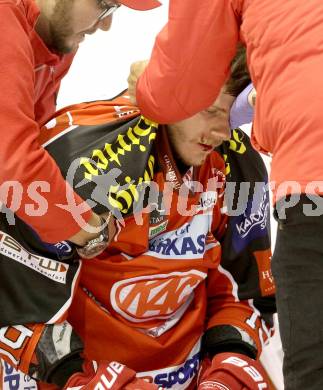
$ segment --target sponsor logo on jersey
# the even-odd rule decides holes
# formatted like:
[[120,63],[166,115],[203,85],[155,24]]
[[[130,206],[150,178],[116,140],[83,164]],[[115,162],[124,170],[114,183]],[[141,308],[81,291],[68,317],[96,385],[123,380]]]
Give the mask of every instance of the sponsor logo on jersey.
[[149,239],[161,233],[166,230],[168,222],[166,219],[165,211],[166,212],[163,200],[163,194],[159,192],[158,198],[156,203],[151,203],[149,206],[153,208],[151,212],[150,211],[149,223],[150,227],[149,228]]
[[164,388],[170,388],[175,389],[174,385],[184,385],[197,374],[199,366],[200,357],[200,353],[196,353],[193,357],[189,359],[180,367],[176,367],[173,371],[166,373],[160,374],[155,377],[155,382],[158,386],[162,386]]
[[18,242],[12,237],[4,232],[0,231],[0,254],[22,264],[23,265],[39,273],[48,278],[60,283],[65,284],[67,272],[69,268],[69,265],[44,257],[31,253],[28,251]]
[[72,247],[65,241],[61,241],[53,245],[58,249],[58,250],[63,252],[66,253],[71,253],[72,249]]
[[163,157],[164,162],[166,167],[166,181],[171,182],[174,186],[174,188],[178,190],[181,186],[181,184],[178,178],[174,167],[173,166],[172,162],[167,154],[166,153]]
[[138,373],[137,376],[150,382],[150,383],[154,383],[162,388],[167,389],[171,388],[173,390],[182,390],[186,389],[192,381],[197,375],[200,363],[200,340],[194,347],[184,363],[176,366],[165,368],[153,371]]
[[166,221],[156,226],[152,227],[149,228],[149,238],[151,238],[161,233],[166,230],[168,222],[169,221]]
[[212,210],[214,207],[217,201],[217,192],[213,191],[208,191],[201,194],[199,202],[197,207],[197,211],[203,211]]
[[265,381],[261,374],[254,366],[250,364],[246,361],[245,360],[235,356],[233,356],[226,359],[221,362],[223,364],[233,365],[237,367],[242,368],[245,373],[255,382],[254,384],[258,387],[256,388],[260,390],[263,389],[268,389],[267,383]]
[[[114,386],[119,376],[124,369],[126,367],[122,364],[117,362],[110,362],[108,366],[103,369],[101,369],[99,378],[96,383],[94,383],[92,388],[95,390],[106,390],[111,389],[115,387],[119,388],[119,386]],[[78,388],[79,390],[79,387],[74,388],[74,389]]]
[[162,255],[156,257],[161,257],[163,256],[171,258],[175,256],[184,258],[199,257],[204,254],[205,248],[205,234],[200,234],[195,238],[190,236],[178,238],[167,238],[162,241],[157,239],[156,242],[150,243],[149,246],[150,251],[154,252],[158,255]]
[[[102,149],[95,148],[91,153],[91,157],[85,156],[80,158],[80,164],[82,171],[82,175],[85,180],[77,184],[81,187],[91,181],[95,184],[95,188],[91,192],[91,199],[100,205],[114,209],[119,216],[129,213],[135,208],[141,208],[141,194],[144,184],[149,184],[153,177],[155,160],[154,156],[150,153],[152,145],[156,137],[157,124],[141,116],[139,120],[134,127],[129,127],[125,133],[120,133],[117,138],[110,143],[107,142]],[[148,158],[146,168],[141,173],[140,177],[136,169],[136,164],[133,164],[134,156],[141,161]],[[84,191],[88,191],[91,186],[85,186]],[[76,173],[72,174],[72,180]],[[128,154],[131,153],[132,159]]]
[[71,256],[73,250],[69,243],[66,241],[61,241],[54,244],[44,243],[43,244],[46,249],[46,250],[55,255],[58,256],[58,259],[61,260],[65,259]]
[[2,372],[3,372],[0,384],[0,389],[5,390],[35,390],[38,388],[35,380],[31,378],[27,375],[17,370],[4,361],[0,361],[0,373],[2,368]]
[[245,214],[245,219],[239,223],[236,223],[236,228],[238,232],[238,233],[242,238],[246,237],[255,226],[259,225],[261,230],[266,228],[267,218],[268,213],[267,212],[269,206],[270,205],[263,202],[262,202],[258,210],[255,212],[248,215]]
[[265,236],[268,232],[269,210],[269,200],[267,191],[263,190],[263,192],[261,200],[257,202],[257,198],[255,195],[253,198],[254,202],[249,202],[247,206],[246,210],[242,215],[236,216],[231,216],[229,220],[232,227],[233,235],[233,244],[236,251],[242,250],[248,243],[257,238]]
[[113,285],[110,295],[112,306],[116,312],[126,319],[132,322],[145,322],[153,320],[165,320],[175,316],[194,294],[194,289],[206,278],[207,274],[196,270],[191,270],[186,272],[174,272],[167,274],[162,274],[142,276],[119,281]]
[[206,245],[206,238],[210,229],[210,224],[211,218],[205,214],[200,214],[194,216],[190,222],[186,223],[179,228],[178,229],[159,234],[149,240],[149,251],[145,253],[156,258],[171,260],[175,259],[202,259],[206,250],[214,246],[218,245],[213,236],[213,243],[209,241]]
[[275,293],[275,287],[274,280],[271,269],[271,250],[269,249],[259,251],[254,251],[254,255],[256,259],[258,267],[259,273],[260,288],[263,296]]

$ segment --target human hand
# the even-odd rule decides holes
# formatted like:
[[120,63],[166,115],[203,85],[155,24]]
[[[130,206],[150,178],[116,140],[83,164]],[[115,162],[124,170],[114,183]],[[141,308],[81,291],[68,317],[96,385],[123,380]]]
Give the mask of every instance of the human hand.
[[270,385],[267,381],[267,376],[259,362],[241,354],[231,353],[221,353],[214,356],[212,360],[206,359],[203,361],[198,381],[198,390],[251,390],[270,389]]
[[99,235],[101,228],[102,222],[101,217],[97,214],[93,212],[92,212],[91,216],[86,225],[75,234],[73,236],[68,238],[68,241],[76,245],[81,246],[85,245],[88,241],[94,238]]
[[137,104],[136,99],[136,86],[138,78],[139,78],[144,71],[147,66],[149,61],[147,60],[142,60],[144,61],[139,61],[132,63],[130,69],[130,73],[127,80],[128,82],[128,91],[130,98],[131,103],[135,105]]
[[[99,216],[93,213],[92,218],[89,220],[87,228],[82,229],[75,235],[69,240],[73,243],[77,245],[76,250],[80,257],[89,259],[97,256],[103,252],[107,247],[113,239],[116,233],[116,228],[114,218],[112,213],[106,213]],[[81,244],[79,243],[81,240]]]
[[135,371],[117,362],[108,362],[104,361],[100,362],[90,361],[86,361],[83,366],[83,372],[79,372],[72,375],[62,390],[71,390],[76,387],[81,390],[93,390],[101,388],[103,389],[118,390],[156,390],[159,388],[154,384],[152,384],[136,377]]

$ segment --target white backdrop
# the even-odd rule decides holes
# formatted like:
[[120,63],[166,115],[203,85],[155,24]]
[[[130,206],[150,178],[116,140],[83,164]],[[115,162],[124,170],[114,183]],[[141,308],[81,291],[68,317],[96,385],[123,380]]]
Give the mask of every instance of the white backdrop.
[[[140,12],[131,10],[123,6],[114,14],[114,19],[111,30],[107,32],[98,31],[93,36],[87,36],[85,40],[81,45],[68,75],[63,80],[58,98],[58,108],[74,103],[102,99],[111,98],[127,88],[127,80],[130,64],[134,61],[149,58],[154,41],[156,35],[167,21],[167,12],[168,0],[163,0],[163,6],[152,11]],[[281,370],[281,363],[282,355],[278,332],[273,341],[267,348],[263,356],[263,360],[278,390],[283,390]],[[274,245],[276,224],[272,219],[272,240]],[[251,126],[244,126],[244,130],[249,132]],[[265,159],[266,164],[269,169],[269,160]]]
[[59,107],[69,104],[84,101],[111,98],[127,87],[127,80],[130,64],[134,61],[149,58],[154,41],[156,35],[167,21],[167,7],[168,1],[163,0],[163,6],[151,11],[138,12],[125,7],[122,7],[115,12],[110,32],[97,31],[94,35],[86,36],[85,41],[81,44],[70,71],[63,81],[58,99]]

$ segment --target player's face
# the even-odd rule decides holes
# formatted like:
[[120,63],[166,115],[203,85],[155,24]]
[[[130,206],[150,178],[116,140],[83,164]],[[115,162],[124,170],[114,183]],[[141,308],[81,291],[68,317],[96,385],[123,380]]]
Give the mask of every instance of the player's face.
[[87,34],[92,34],[99,29],[106,31],[110,29],[112,18],[112,13],[100,20],[100,15],[111,5],[118,4],[113,0],[56,0],[55,4],[52,11],[48,17],[49,28],[48,35],[48,45],[58,53],[65,53],[72,52],[76,50]]
[[207,109],[187,119],[168,126],[168,133],[172,147],[175,153],[186,165],[193,166],[198,166],[202,164],[215,147],[219,145],[224,141],[230,139],[230,133],[229,116],[231,107],[235,97],[221,92],[215,102]]

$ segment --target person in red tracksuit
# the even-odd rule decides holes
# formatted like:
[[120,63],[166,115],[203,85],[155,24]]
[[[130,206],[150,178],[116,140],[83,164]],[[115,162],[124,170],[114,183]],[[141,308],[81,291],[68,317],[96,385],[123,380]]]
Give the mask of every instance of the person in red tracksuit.
[[323,298],[323,251],[320,238],[323,232],[323,173],[322,158],[323,140],[322,133],[323,113],[322,106],[323,96],[322,83],[323,53],[323,3],[319,0],[207,0],[195,1],[169,0],[169,22],[157,37],[148,66],[136,84],[136,80],[143,68],[141,63],[133,65],[129,89],[145,116],[161,123],[172,123],[190,116],[211,104],[229,73],[229,65],[238,41],[245,43],[252,81],[257,91],[257,101],[252,136],[254,147],[272,156],[271,175],[271,186],[273,190],[276,217],[278,221],[277,239],[273,259],[273,271],[277,286],[277,299],[280,328],[284,353],[284,377],[286,390],[319,390],[323,388],[323,342],[322,331],[323,313],[321,309]]
[[[1,167],[0,178],[0,201],[3,205],[1,210],[12,225],[14,221],[13,212],[36,230],[44,241],[52,243],[69,238],[73,243],[83,246],[90,240],[98,236],[103,222],[78,195],[73,193],[61,175],[59,169],[53,160],[37,141],[41,126],[45,124],[55,111],[56,98],[61,80],[68,70],[79,45],[86,35],[99,30],[109,30],[111,23],[112,13],[122,4],[141,10],[153,8],[161,4],[156,0],[126,0],[122,2],[97,0],[87,0],[81,3],[62,0],[53,1],[45,0],[0,0],[0,55],[1,59],[0,76],[0,96],[1,144],[0,163]],[[75,208],[70,203],[66,204],[68,191],[74,199]],[[86,231],[86,227],[98,229]],[[77,220],[77,216],[82,216],[83,220]]]
[[[35,289],[28,273],[28,266],[25,270],[26,281],[22,283],[12,270],[19,261],[26,262],[20,255],[11,257],[9,261],[5,261],[2,256],[7,250],[3,233],[3,226],[6,222],[14,231],[19,218],[34,229],[34,235],[41,237],[44,242],[51,243],[67,239],[81,247],[93,239],[99,237],[103,230],[101,218],[75,193],[64,179],[57,164],[39,142],[40,129],[55,112],[56,99],[61,80],[69,69],[79,45],[86,35],[94,32],[99,29],[106,31],[110,29],[112,14],[121,4],[141,10],[153,8],[160,4],[155,0],[123,0],[119,2],[99,0],[71,1],[64,0],[0,0],[0,119],[1,123],[0,182],[0,267],[6,270],[1,272],[0,295],[0,342],[9,337],[8,326],[25,323],[21,320],[25,313],[17,307],[17,292],[22,291],[28,303],[24,309],[31,315],[31,322],[40,322],[55,321],[62,317],[69,304],[73,288],[62,300],[57,299],[58,305],[45,321],[39,311],[39,307],[34,299]],[[16,359],[24,345],[22,337],[15,341],[16,334],[13,330],[15,352],[20,351],[17,355],[11,356],[14,362],[19,363]],[[22,332],[27,338],[32,334],[39,338],[41,331],[21,327]],[[46,299],[49,307],[56,297],[62,297],[58,289]],[[44,288],[52,289],[52,280],[44,280]],[[33,272],[40,273],[46,269],[38,264]],[[68,195],[73,199],[74,207],[67,200]],[[30,257],[27,262],[31,268]],[[56,319],[54,312],[59,314]],[[82,220],[75,218],[81,216]]]

